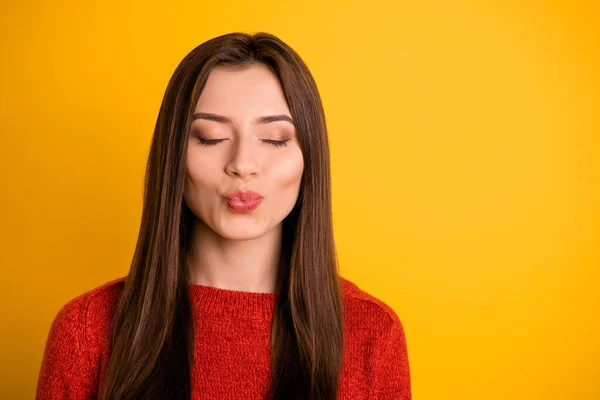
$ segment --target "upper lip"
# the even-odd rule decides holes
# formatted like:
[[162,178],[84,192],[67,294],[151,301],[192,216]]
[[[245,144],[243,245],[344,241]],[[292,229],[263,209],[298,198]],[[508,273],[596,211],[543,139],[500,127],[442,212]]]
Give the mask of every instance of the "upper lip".
[[259,193],[250,190],[246,191],[236,190],[232,192],[231,192],[225,196],[227,200],[249,201],[259,199],[261,199],[263,196]]

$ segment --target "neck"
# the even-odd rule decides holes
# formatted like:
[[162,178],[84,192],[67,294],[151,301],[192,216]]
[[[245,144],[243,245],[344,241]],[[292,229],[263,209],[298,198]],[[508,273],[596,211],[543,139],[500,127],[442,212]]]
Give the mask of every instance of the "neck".
[[191,250],[189,262],[191,283],[224,289],[260,293],[274,293],[280,257],[282,228],[281,224],[259,237],[246,240],[237,240],[229,239],[219,235],[201,221],[196,219],[193,227]]

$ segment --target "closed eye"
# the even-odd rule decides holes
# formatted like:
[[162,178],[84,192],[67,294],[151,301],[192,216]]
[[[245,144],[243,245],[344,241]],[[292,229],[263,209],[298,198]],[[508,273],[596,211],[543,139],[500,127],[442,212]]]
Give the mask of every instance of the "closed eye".
[[211,140],[203,139],[199,137],[197,137],[198,142],[202,145],[204,146],[208,146],[215,145],[220,142],[226,139],[219,139]]
[[273,146],[282,147],[287,146],[287,144],[286,142],[290,139],[286,139],[286,140],[279,141],[271,140],[263,140],[266,142],[275,145]]
[[[197,137],[198,143],[204,146],[210,146],[215,145],[227,139],[214,139],[210,140]],[[287,142],[289,139],[284,140],[280,141],[272,140],[265,139],[264,142],[271,144],[277,147],[282,147],[287,146]]]

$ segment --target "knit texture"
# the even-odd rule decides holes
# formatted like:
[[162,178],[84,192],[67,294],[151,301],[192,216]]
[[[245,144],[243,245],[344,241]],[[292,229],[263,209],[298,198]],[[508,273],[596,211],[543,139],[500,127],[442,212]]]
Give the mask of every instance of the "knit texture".
[[[196,332],[195,364],[192,373],[192,399],[223,400],[264,399],[268,391],[271,373],[270,330],[276,296],[272,293],[242,292],[188,283]],[[79,295],[65,304],[54,318],[47,338],[37,385],[36,399],[96,399],[101,390],[109,359],[110,323],[119,294],[123,288],[125,277],[120,277]],[[374,399],[385,400],[411,400],[411,390],[408,357],[405,335],[402,324],[394,310],[385,303],[364,291],[347,279],[341,277],[343,295],[345,343],[338,400]]]

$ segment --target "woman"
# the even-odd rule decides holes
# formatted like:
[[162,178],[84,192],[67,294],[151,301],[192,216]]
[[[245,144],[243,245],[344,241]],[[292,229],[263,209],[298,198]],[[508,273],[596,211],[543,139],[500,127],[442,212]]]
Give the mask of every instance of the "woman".
[[332,223],[329,153],[325,118],[317,87],[309,70],[294,50],[273,35],[232,33],[211,39],[191,51],[178,66],[167,87],[154,132],[146,172],[143,213],[136,249],[129,274],[75,297],[58,312],[50,330],[38,380],[37,399],[319,399],[411,399],[410,378],[405,337],[399,318],[389,306],[338,275]]

